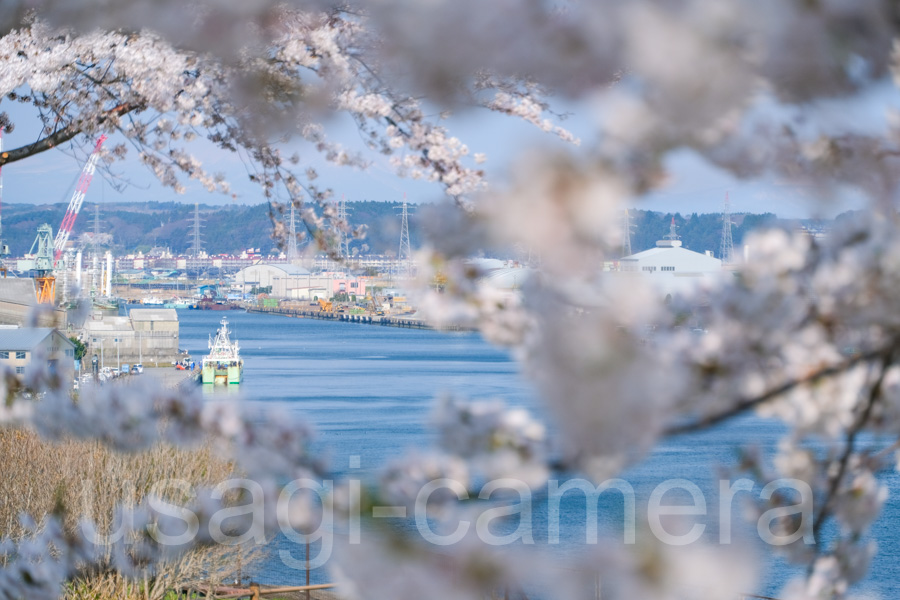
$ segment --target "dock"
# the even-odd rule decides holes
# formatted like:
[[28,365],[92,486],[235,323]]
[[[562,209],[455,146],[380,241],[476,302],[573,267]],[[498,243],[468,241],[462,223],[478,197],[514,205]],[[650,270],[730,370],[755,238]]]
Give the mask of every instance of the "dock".
[[252,313],[274,314],[294,318],[304,318],[335,321],[380,326],[387,326],[414,329],[420,329],[448,331],[474,331],[472,328],[449,324],[436,328],[420,319],[410,317],[366,314],[367,313],[358,314],[316,310],[308,310],[293,308],[269,307],[248,306],[246,311]]
[[144,372],[138,377],[152,377],[158,379],[164,387],[173,388],[193,385],[197,383],[199,375],[199,371],[192,372],[189,370],[179,370],[172,366],[167,367],[144,367]]

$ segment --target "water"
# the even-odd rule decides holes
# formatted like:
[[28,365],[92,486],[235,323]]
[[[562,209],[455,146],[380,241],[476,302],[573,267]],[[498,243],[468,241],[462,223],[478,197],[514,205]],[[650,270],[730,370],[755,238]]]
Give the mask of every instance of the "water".
[[[227,317],[244,359],[244,381],[239,390],[242,401],[255,408],[281,407],[312,424],[317,432],[317,447],[327,458],[334,474],[346,473],[351,456],[359,456],[362,469],[353,473],[372,473],[382,464],[410,449],[427,447],[432,440],[428,425],[435,398],[449,392],[474,399],[497,398],[541,412],[534,395],[509,353],[493,347],[473,333],[446,333],[245,313],[179,310],[181,346],[197,359],[206,353],[208,336],[214,333],[223,315]],[[784,432],[779,424],[748,416],[703,433],[664,441],[647,461],[622,475],[636,490],[639,516],[653,487],[670,478],[684,478],[697,484],[705,494],[708,512],[708,539],[715,540],[719,497],[715,468],[734,465],[737,459],[735,443],[754,444],[770,452]],[[862,590],[885,598],[900,597],[900,584],[892,575],[900,552],[900,536],[892,526],[900,516],[895,497],[900,489],[900,477],[891,472],[886,479],[892,495],[873,531],[880,549]],[[572,491],[561,502],[559,552],[564,556],[585,549],[585,497]],[[620,533],[624,506],[619,493],[607,492],[600,499],[600,529]],[[763,584],[756,593],[775,595],[788,578],[801,573],[777,560],[763,564]],[[534,513],[535,542],[546,543],[548,520],[545,496],[536,498]],[[313,582],[324,582],[329,576],[323,570],[313,571]],[[273,568],[267,575],[283,584],[284,572]],[[685,500],[673,491],[664,504],[675,504]],[[740,515],[738,493],[733,513]]]

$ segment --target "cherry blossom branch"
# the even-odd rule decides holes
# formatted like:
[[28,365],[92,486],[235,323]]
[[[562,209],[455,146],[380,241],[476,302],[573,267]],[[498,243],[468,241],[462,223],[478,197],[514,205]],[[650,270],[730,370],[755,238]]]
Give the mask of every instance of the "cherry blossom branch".
[[837,463],[838,467],[836,472],[831,476],[825,500],[814,520],[813,527],[813,534],[817,551],[820,547],[819,532],[831,513],[831,507],[847,469],[848,462],[854,451],[856,438],[868,421],[875,405],[880,397],[885,376],[893,361],[895,350],[893,346],[888,352],[883,355],[880,371],[876,380],[873,384],[865,401],[865,406],[847,433],[845,449]]
[[841,364],[827,367],[802,377],[790,380],[755,397],[739,400],[728,410],[707,416],[695,421],[669,427],[663,431],[663,435],[677,435],[701,430],[728,420],[755,408],[764,403],[801,386],[815,383],[829,377],[835,376],[847,371],[855,365],[873,360],[881,356],[886,358],[891,355],[893,350],[878,349],[865,354],[860,354]]
[[[53,148],[70,140],[83,131],[83,126],[73,123],[35,142],[0,154],[0,166],[19,161]],[[137,105],[130,103],[123,103],[107,111],[97,119],[97,124],[101,124],[113,117],[121,116],[137,109]]]

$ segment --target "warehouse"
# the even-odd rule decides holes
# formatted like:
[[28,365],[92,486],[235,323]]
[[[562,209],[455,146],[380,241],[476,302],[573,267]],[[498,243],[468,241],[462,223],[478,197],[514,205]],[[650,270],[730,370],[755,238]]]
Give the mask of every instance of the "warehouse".
[[309,300],[317,298],[330,299],[336,294],[356,295],[361,297],[365,295],[365,281],[341,272],[313,273],[304,268],[290,264],[259,263],[243,269],[236,274],[234,282],[241,287],[244,294],[250,294],[264,292],[271,298]]
[[108,316],[96,313],[85,322],[84,340],[92,355],[97,355],[103,366],[115,366],[119,368],[122,363],[138,363],[158,365],[163,364],[172,364],[181,358],[179,347],[179,324],[176,309],[132,309],[128,316]]

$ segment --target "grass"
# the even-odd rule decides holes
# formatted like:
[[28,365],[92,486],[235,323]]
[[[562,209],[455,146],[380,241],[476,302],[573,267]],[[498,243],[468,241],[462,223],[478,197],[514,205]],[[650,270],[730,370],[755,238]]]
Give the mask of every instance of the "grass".
[[[73,531],[82,516],[90,517],[102,533],[111,532],[115,508],[118,504],[135,505],[145,497],[156,483],[169,479],[179,479],[194,485],[212,486],[232,476],[232,464],[215,456],[208,445],[190,451],[162,445],[138,454],[116,453],[93,441],[44,442],[34,432],[0,428],[0,533],[17,541],[29,533],[18,518],[23,513],[29,514],[39,523],[50,514],[63,514],[66,531]],[[138,581],[128,580],[111,569],[110,549],[105,547],[100,567],[83,573],[68,584],[64,597],[73,600],[164,600],[170,590],[185,588],[200,582],[215,584],[235,577],[239,570],[248,568],[261,555],[257,548],[249,546],[210,546],[196,549],[160,565],[155,575],[148,575]],[[176,502],[186,499],[173,497],[174,489],[169,485],[167,501]]]

